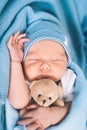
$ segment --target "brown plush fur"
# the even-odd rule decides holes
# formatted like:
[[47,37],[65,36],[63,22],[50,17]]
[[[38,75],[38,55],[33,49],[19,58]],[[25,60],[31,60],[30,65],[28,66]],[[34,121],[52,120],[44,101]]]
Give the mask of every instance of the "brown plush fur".
[[38,105],[39,104],[41,106],[47,107],[54,103],[57,99],[61,99],[56,102],[58,104],[56,105],[63,106],[64,104],[61,98],[63,93],[63,90],[61,86],[59,85],[61,84],[57,85],[56,83],[49,79],[39,79],[41,80],[33,81],[30,86],[31,95]]

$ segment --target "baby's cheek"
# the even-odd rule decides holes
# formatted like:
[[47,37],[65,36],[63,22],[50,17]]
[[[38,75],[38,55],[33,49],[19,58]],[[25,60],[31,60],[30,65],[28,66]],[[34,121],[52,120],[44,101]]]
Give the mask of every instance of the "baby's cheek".
[[32,79],[32,74],[29,70],[27,71],[28,70],[24,71],[24,75],[26,79],[30,81],[31,77]]
[[65,74],[66,70],[65,68],[59,68],[61,69],[57,69],[55,74],[57,79],[60,80],[64,74]]

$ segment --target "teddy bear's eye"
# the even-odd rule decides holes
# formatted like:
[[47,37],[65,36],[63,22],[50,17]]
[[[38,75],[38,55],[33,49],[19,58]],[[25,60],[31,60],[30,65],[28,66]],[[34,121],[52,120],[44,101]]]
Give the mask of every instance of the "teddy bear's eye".
[[41,97],[41,94],[39,94],[38,97]]
[[51,96],[50,98],[49,96],[49,100],[52,100]]

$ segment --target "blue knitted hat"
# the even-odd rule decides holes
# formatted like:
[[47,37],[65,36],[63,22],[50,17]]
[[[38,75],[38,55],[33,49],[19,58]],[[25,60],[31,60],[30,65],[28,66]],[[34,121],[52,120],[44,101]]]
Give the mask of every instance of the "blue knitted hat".
[[63,33],[60,26],[57,24],[52,22],[46,21],[40,21],[38,22],[32,24],[34,25],[29,26],[26,31],[26,35],[28,39],[29,37],[29,42],[25,42],[24,45],[24,59],[22,60],[25,60],[27,54],[30,47],[38,41],[44,39],[53,40],[61,44],[63,47],[66,53],[68,60],[68,67],[71,61],[71,59],[67,49],[67,45],[66,47],[68,41],[66,36]]

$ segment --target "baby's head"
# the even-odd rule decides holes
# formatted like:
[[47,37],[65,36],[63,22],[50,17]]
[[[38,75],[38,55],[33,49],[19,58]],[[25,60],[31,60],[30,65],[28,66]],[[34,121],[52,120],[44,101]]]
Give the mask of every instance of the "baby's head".
[[35,27],[29,27],[26,33],[27,33],[27,37],[31,40],[27,43],[24,43],[24,62],[23,66],[24,68],[24,72],[26,79],[30,81],[38,79],[48,78],[53,80],[56,81],[60,80],[64,74],[67,68],[67,67],[70,63],[70,58],[68,52],[66,48],[67,39],[64,34],[61,33],[61,30],[58,30],[59,28],[57,24],[46,22],[45,21],[43,27],[39,22],[39,26],[35,25]]

